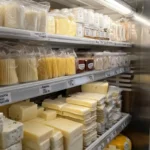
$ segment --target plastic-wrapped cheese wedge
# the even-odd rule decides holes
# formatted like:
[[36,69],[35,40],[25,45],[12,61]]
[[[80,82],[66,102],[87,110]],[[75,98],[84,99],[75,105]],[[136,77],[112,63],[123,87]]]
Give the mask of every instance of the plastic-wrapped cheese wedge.
[[72,114],[80,115],[84,116],[90,114],[91,115],[90,109],[86,107],[75,105],[69,104],[64,105],[61,109],[63,112],[74,113]]
[[97,106],[97,102],[95,101],[90,100],[85,98],[71,97],[67,98],[66,97],[66,101],[67,103],[76,105],[83,106],[90,108],[95,108]]
[[14,59],[0,59],[0,71],[1,69],[0,74],[0,85],[7,85],[16,84],[18,83],[18,79],[16,71],[16,64]]
[[53,130],[53,128],[47,126],[40,123],[39,123],[32,121],[27,121],[29,122],[25,122],[24,125],[24,139],[27,139],[31,141],[35,142],[39,144],[45,141],[51,137]]
[[72,113],[64,112],[63,111],[63,116],[68,117],[75,119],[81,120],[82,121],[87,120],[91,117],[91,113],[90,113],[86,115],[79,115],[75,114],[72,110]]
[[55,78],[59,76],[59,73],[57,63],[57,57],[52,57],[52,77]]
[[25,17],[24,12],[25,14],[24,9],[25,9],[22,2],[18,0],[12,0],[8,1],[5,3],[4,24],[5,27],[13,28],[22,29],[24,28],[24,15]]
[[35,142],[29,140],[23,139],[23,147],[29,148],[33,150],[46,150],[50,149],[50,139],[48,139],[45,141],[39,144]]
[[107,94],[109,85],[108,82],[92,82],[94,83],[90,83],[83,85],[82,85],[81,89],[82,87],[82,92],[89,92],[103,94]]
[[45,121],[52,120],[56,119],[57,113],[56,111],[52,110],[48,110],[44,111],[38,116],[44,119]]
[[16,103],[11,105],[9,108],[9,116],[11,119],[23,122],[33,119],[37,117],[37,104],[35,104],[31,102],[19,102],[21,103]]
[[5,118],[4,120],[4,124],[2,133],[0,135],[0,147],[1,149],[5,149],[21,141],[23,137],[23,124],[19,122],[18,122]]
[[1,150],[22,150],[22,144],[23,143],[19,142],[17,143],[16,143],[13,145],[5,149],[0,149]]
[[64,98],[59,98],[54,100],[48,99],[44,100],[42,104],[43,107],[46,108],[54,110],[61,111],[61,108],[65,105],[67,104]]

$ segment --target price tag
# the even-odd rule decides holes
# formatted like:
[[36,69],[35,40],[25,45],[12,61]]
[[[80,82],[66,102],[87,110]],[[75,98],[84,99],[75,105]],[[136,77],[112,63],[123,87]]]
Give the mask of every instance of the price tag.
[[114,76],[115,74],[114,70],[113,72],[112,70],[110,73],[111,76]]
[[39,91],[40,95],[43,95],[51,93],[51,86],[49,85],[44,85],[40,87]]
[[110,75],[111,77],[110,72],[106,72],[105,75],[106,78],[110,77]]
[[47,34],[43,32],[31,32],[31,36],[33,36],[39,38],[47,38]]
[[5,94],[0,94],[0,105],[8,104],[12,101],[11,98],[11,93],[3,93]]
[[98,150],[102,150],[102,147],[100,146],[99,145]]
[[69,82],[68,80],[69,87],[75,86],[75,81],[74,80],[70,80]]
[[94,81],[94,75],[90,75],[89,77],[90,81]]

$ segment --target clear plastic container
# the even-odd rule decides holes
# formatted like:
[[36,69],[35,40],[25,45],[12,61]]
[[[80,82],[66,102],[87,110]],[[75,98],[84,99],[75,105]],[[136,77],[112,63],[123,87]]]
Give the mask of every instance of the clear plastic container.
[[17,66],[15,62],[15,60],[12,54],[10,53],[7,54],[7,53],[3,51],[3,52],[0,53],[0,71],[1,69],[0,74],[0,85],[3,86],[16,84],[18,83],[18,79],[16,71]]
[[[36,56],[34,52],[29,51],[25,50],[25,51],[23,50],[16,59],[17,71],[18,79],[20,83],[24,83],[33,81],[37,81],[38,79],[38,69],[37,71],[38,64]],[[28,49],[28,47],[25,47],[25,49]]]
[[87,27],[89,25],[88,18],[88,10],[86,9],[84,9],[84,23]]
[[103,14],[99,14],[99,22],[100,24],[99,25],[100,29],[104,29],[104,15]]
[[84,23],[84,8],[80,7],[76,8],[73,8],[72,11],[73,15],[74,14],[76,22],[80,23]]
[[50,3],[48,2],[42,2],[38,3],[38,10],[39,14],[38,15],[38,31],[41,32],[46,32],[47,28],[47,20],[48,12],[50,8]]
[[24,25],[24,29],[33,31],[37,31],[38,27],[38,12],[37,3],[32,1],[24,1],[25,8],[25,12]]
[[88,13],[88,24],[90,27],[94,27],[95,16],[94,15],[94,10],[90,9],[87,9]]
[[106,70],[110,68],[111,68],[111,53],[109,52],[104,52],[103,55],[103,69]]
[[83,24],[79,23],[76,23],[76,36],[79,37],[84,37],[84,28]]
[[4,6],[5,2],[6,1],[2,0],[0,2],[0,26],[4,26]]
[[100,24],[99,13],[94,13],[94,26],[95,28],[99,28]]
[[48,13],[47,22],[47,33],[51,34],[55,34],[55,19],[53,15],[51,14],[53,13]]
[[9,28],[24,29],[24,24],[25,12],[25,8],[22,2],[23,1],[15,0],[10,0],[6,2],[5,5],[4,22],[4,26]]
[[103,53],[101,52],[97,53],[95,53],[94,56],[94,66],[95,70],[103,70],[104,66],[103,68],[104,64]]

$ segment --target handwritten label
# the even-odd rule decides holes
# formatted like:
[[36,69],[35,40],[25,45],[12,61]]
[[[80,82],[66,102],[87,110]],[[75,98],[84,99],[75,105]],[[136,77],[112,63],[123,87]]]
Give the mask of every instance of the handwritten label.
[[51,93],[51,86],[49,85],[44,85],[42,86],[41,86],[39,90],[41,96],[42,95],[43,95]]
[[8,104],[12,101],[11,98],[11,93],[6,93],[4,94],[0,94],[0,105]]

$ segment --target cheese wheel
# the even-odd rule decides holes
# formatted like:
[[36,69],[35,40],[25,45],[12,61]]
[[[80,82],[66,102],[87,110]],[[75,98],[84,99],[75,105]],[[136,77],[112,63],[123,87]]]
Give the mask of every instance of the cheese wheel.
[[30,58],[24,57],[25,58],[20,58],[16,59],[17,70],[17,74],[18,76],[19,82],[23,83],[26,82],[37,81],[38,79],[37,63],[37,61],[35,57]]
[[7,85],[16,84],[18,83],[18,79],[16,71],[16,67],[15,60],[13,59],[0,59],[0,85]]

